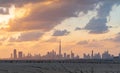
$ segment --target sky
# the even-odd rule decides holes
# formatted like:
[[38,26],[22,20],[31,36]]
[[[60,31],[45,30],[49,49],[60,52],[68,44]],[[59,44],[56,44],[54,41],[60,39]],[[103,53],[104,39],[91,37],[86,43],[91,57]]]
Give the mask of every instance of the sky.
[[72,50],[75,54],[78,54],[81,58],[84,52],[85,53],[91,53],[92,49],[96,53],[100,52],[101,54],[105,51],[109,51],[110,53],[114,55],[118,55],[120,52],[120,0],[0,0],[0,58],[8,58],[13,51],[13,49],[17,49],[19,51],[23,51],[27,56],[27,53],[37,54],[40,53],[41,55],[45,55],[48,51],[55,50],[58,54],[58,47],[60,39],[62,42],[62,53],[64,53],[65,52],[69,54]]

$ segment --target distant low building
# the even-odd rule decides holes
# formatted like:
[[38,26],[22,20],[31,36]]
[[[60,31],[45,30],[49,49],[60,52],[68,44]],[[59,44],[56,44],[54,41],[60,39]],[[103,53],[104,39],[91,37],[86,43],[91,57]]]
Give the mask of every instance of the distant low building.
[[105,51],[102,55],[102,59],[113,59],[113,56],[111,54],[110,55],[108,51]]
[[95,55],[94,53],[93,59],[101,59],[101,57],[100,53],[96,53]]
[[87,54],[83,54],[83,59],[90,59],[90,55],[89,54],[85,55]]
[[18,58],[21,59],[23,58],[23,54],[22,51],[19,51],[18,54]]

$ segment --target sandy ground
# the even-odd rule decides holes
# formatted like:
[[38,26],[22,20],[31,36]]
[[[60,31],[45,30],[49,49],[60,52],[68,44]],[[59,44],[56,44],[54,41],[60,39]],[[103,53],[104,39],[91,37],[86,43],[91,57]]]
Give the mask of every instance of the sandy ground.
[[0,63],[0,73],[120,73],[120,64],[100,64],[84,63]]

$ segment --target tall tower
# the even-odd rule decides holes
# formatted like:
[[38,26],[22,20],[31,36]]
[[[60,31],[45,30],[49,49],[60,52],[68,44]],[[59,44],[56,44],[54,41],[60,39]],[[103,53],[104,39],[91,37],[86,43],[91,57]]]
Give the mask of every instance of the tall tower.
[[59,56],[61,56],[62,55],[61,50],[61,39],[59,42]]
[[17,59],[17,52],[15,48],[13,52],[14,58],[15,59]]

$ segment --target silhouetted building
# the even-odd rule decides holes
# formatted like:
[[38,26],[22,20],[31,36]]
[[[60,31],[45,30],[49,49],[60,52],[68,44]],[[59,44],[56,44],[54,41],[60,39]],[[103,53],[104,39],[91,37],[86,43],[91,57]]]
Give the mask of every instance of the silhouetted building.
[[66,59],[70,59],[70,55],[68,54]]
[[[31,53],[28,53],[26,56],[22,51],[20,51],[17,53],[17,50],[15,49],[13,50],[13,54],[11,54],[11,59],[15,59],[15,60],[18,59],[19,60],[19,59],[22,60],[22,59],[28,59],[29,60],[29,59],[35,59],[36,60],[37,59],[38,60],[39,59],[39,60],[42,59],[43,60],[45,59],[45,60],[60,60],[60,59],[79,59],[79,56],[78,55],[76,57],[74,53],[71,51],[71,54],[66,54],[66,53],[62,54],[62,50],[61,50],[61,41],[59,42],[59,53],[57,54],[54,50],[52,50],[53,51],[47,52],[48,53],[42,56],[40,54],[34,54],[33,56]],[[18,55],[17,55],[18,54]]]
[[92,49],[91,58],[92,59],[93,59],[94,53]]
[[113,56],[111,54],[110,55],[108,51],[105,51],[102,55],[102,59],[113,59]]
[[17,59],[17,52],[15,48],[13,52],[14,59]]
[[95,55],[94,53],[93,59],[101,59],[101,57],[100,53],[96,53]]
[[60,39],[59,46],[59,58],[62,58],[61,47],[61,41]]
[[78,54],[75,58],[75,59],[79,59],[79,55]]
[[18,58],[21,59],[23,58],[23,54],[22,51],[19,51],[18,54]]
[[68,58],[67,57],[67,54],[65,52],[64,54],[64,59]]
[[71,50],[71,59],[74,59],[74,54]]
[[89,54],[87,56],[84,52],[83,57],[85,59],[90,59],[91,58]]

